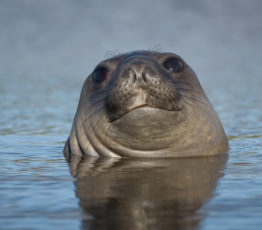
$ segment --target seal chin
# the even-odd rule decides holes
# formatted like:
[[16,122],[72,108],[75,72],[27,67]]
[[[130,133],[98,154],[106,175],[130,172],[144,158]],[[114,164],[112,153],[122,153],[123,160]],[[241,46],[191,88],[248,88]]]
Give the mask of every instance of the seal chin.
[[130,106],[126,112],[117,117],[113,120],[110,122],[112,123],[120,119],[126,115],[128,114],[139,110],[140,111],[144,111],[146,113],[148,111],[150,110],[148,109],[156,109],[158,108],[149,105],[145,103],[143,104],[142,104]]
[[[125,146],[128,146],[129,149],[144,150],[162,149],[166,148],[172,136],[172,133],[181,121],[181,112],[177,111],[169,111],[164,109],[148,106],[150,105],[144,105],[135,108],[122,116],[116,120],[110,123],[108,127],[111,135],[116,135],[115,140]],[[165,143],[160,141],[164,139],[167,141]]]

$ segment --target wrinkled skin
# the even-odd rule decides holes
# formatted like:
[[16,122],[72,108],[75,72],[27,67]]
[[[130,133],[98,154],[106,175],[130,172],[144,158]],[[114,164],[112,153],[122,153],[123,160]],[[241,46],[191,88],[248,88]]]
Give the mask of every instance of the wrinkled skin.
[[[179,157],[212,155],[225,153],[228,148],[228,142],[223,128],[216,113],[205,94],[194,72],[181,57],[171,53],[163,53],[144,51],[136,51],[131,53],[123,54],[101,62],[86,80],[83,86],[79,103],[73,124],[70,136],[67,141],[63,152],[68,158],[71,154],[80,155],[116,157]],[[179,64],[183,68],[173,71],[173,64],[168,65],[170,59],[178,60]],[[100,68],[106,69],[106,74],[97,74]]]

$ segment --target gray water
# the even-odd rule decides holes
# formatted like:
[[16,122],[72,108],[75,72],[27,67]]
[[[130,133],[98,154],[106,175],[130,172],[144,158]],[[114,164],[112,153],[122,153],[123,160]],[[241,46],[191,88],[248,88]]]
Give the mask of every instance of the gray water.
[[[258,0],[222,0],[210,1],[206,0],[162,1],[126,1],[114,0],[110,1],[58,0],[54,1],[14,0],[0,0],[0,183],[0,229],[219,229],[262,229],[262,98],[261,94],[262,80],[262,2]],[[204,89],[219,115],[229,138],[230,146],[228,158],[220,157],[164,160],[126,159],[73,159],[70,166],[65,160],[61,152],[65,141],[68,136],[78,101],[82,83],[98,62],[111,55],[109,51],[125,52],[140,49],[160,49],[181,55],[197,73]]]

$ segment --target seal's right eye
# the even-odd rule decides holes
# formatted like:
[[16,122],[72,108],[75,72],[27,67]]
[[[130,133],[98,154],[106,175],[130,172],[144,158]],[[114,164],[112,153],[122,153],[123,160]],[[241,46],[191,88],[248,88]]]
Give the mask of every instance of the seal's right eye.
[[107,70],[105,67],[99,67],[94,71],[93,78],[93,82],[96,84],[103,83],[101,82],[105,81],[109,74],[108,68]]

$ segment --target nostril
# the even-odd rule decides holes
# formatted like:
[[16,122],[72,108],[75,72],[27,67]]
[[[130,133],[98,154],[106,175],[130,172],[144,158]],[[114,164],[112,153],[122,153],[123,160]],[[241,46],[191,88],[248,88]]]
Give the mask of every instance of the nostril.
[[131,82],[137,86],[135,87],[145,87],[148,83],[150,78],[150,74],[148,70],[147,65],[144,63],[138,62],[133,63],[133,62],[129,64],[126,69],[129,78],[130,84]]
[[145,72],[142,72],[142,79],[143,79],[145,83],[147,83],[147,79],[146,74]]
[[129,76],[132,80],[133,83],[135,83],[137,77],[135,72],[132,68],[128,67],[127,69]]

